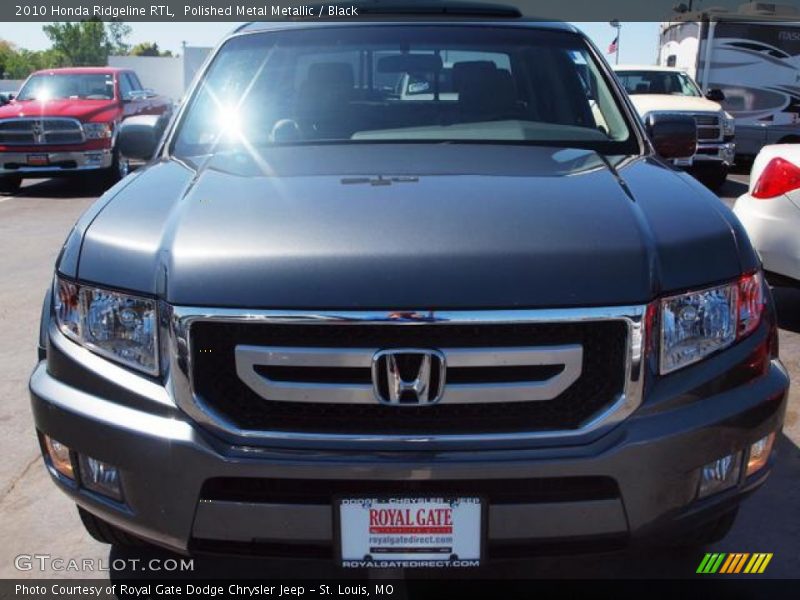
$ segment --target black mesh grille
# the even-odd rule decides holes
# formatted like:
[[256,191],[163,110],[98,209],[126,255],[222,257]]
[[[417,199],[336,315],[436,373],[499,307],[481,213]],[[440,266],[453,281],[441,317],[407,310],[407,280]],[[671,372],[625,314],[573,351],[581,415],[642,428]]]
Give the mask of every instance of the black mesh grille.
[[[194,392],[208,405],[242,429],[325,433],[444,434],[575,429],[612,403],[623,390],[627,329],[623,320],[579,323],[444,325],[286,325],[241,323],[197,322],[191,327]],[[377,348],[410,347],[433,348],[543,346],[577,343],[584,345],[582,377],[554,400],[510,403],[444,404],[416,407],[375,404],[333,404],[272,401],[262,398],[241,382],[235,371],[234,348],[238,344],[307,347],[352,347]]]

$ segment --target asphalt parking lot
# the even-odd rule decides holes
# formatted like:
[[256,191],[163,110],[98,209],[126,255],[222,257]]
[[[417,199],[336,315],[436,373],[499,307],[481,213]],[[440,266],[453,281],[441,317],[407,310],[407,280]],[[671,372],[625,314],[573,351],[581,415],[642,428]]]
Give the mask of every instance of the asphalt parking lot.
[[[28,404],[27,380],[35,362],[35,345],[42,296],[51,279],[54,260],[73,222],[97,195],[81,183],[50,180],[27,181],[19,196],[0,198],[0,362],[0,434],[3,439],[4,460],[0,462],[0,540],[0,577],[108,577],[108,573],[94,571],[16,570],[15,557],[36,554],[67,559],[94,559],[99,567],[116,558],[167,557],[159,551],[133,553],[96,543],[84,532],[73,504],[52,485],[40,458]],[[765,576],[795,578],[800,570],[800,390],[796,383],[792,390],[785,428],[778,444],[779,459],[775,470],[763,489],[744,503],[734,530],[709,551],[732,552],[770,552],[775,554]],[[554,557],[500,563],[470,574],[485,577],[693,577],[702,553],[650,552]],[[342,574],[326,563],[280,562],[255,559],[195,559],[194,577],[246,576],[264,578],[336,577]],[[800,382],[800,290],[775,288],[780,322],[781,356],[795,382]],[[729,204],[746,189],[747,175],[732,175],[722,191],[723,201]]]

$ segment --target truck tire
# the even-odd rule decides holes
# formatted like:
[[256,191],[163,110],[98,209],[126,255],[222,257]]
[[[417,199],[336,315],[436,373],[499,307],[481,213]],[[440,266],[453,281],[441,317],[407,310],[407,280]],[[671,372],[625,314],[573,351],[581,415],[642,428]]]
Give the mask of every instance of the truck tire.
[[149,546],[146,542],[127,533],[99,518],[78,506],[78,512],[84,527],[92,538],[102,543],[114,545],[119,547],[140,548]]
[[680,535],[672,540],[671,546],[682,548],[694,548],[706,546],[721,540],[729,533],[735,522],[738,512],[738,506],[711,521],[704,523],[690,531]]
[[111,166],[106,170],[104,179],[106,184],[110,186],[114,184],[126,176],[130,170],[129,160],[121,155],[116,147],[113,152],[113,158]]
[[0,178],[0,194],[8,195],[12,195],[16,193],[20,189],[22,178],[17,176],[5,176]]
[[726,182],[729,170],[728,166],[720,165],[711,165],[707,166],[703,166],[692,168],[691,174],[707,187],[713,191],[719,191]]

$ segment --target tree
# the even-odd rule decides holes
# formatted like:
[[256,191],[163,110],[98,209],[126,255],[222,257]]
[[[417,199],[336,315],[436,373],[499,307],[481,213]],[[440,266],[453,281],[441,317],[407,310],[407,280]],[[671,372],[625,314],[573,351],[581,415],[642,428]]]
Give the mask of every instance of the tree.
[[106,24],[98,19],[92,19],[77,23],[73,22],[55,23],[43,26],[43,30],[52,43],[52,50],[62,56],[64,64],[70,66],[106,66],[109,54],[127,54],[130,49],[127,39],[131,32],[130,26],[120,21],[112,21]]
[[9,64],[13,59],[16,52],[15,46],[9,42],[4,40],[0,40],[0,79],[5,77],[10,78],[6,73],[8,72]]
[[32,51],[22,48],[18,48],[10,42],[0,39],[0,78],[13,79],[25,79],[32,71],[67,66],[106,66],[109,54],[126,54],[131,50],[126,38],[131,34],[131,27],[120,21],[113,21],[107,24],[95,19],[76,23],[55,23],[43,26],[43,30],[51,41],[52,48],[42,51]]
[[52,49],[65,58],[65,64],[71,66],[106,66],[110,49],[110,45],[104,25],[100,20],[88,20],[78,23],[72,22],[54,23],[43,26],[43,30],[52,43]]
[[172,55],[171,51],[160,51],[158,44],[154,42],[142,42],[133,47],[130,53],[131,55],[140,56],[154,56],[171,57]]
[[0,40],[0,78],[11,79],[25,79],[32,71],[64,66],[64,60],[59,54],[51,49],[43,51],[34,51],[18,48],[13,44],[4,40]]
[[130,49],[130,44],[126,41],[132,31],[131,27],[122,21],[111,21],[106,26],[107,32],[107,36],[110,46],[109,50],[111,54],[118,55],[124,55],[129,53]]

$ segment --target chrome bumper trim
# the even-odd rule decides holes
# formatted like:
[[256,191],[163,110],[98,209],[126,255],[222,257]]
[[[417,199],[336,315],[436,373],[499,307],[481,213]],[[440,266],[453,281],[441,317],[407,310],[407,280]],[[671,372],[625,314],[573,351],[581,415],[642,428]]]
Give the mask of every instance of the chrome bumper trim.
[[[44,147],[41,151],[25,152],[0,152],[0,174],[7,175],[34,175],[38,173],[48,173],[85,171],[109,168],[113,162],[113,156],[110,149],[64,151],[48,152]],[[27,165],[27,159],[30,154],[39,155],[47,155],[49,164],[38,166]],[[57,164],[65,162],[74,162],[76,167],[62,167]],[[7,163],[13,163],[24,166],[11,169],[3,167]],[[92,157],[98,157],[100,160],[91,160]]]

